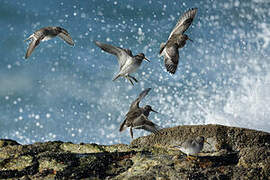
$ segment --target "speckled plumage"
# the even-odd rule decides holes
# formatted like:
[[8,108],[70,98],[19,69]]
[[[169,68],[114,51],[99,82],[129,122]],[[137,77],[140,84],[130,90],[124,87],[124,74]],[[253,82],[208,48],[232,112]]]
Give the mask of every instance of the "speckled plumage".
[[190,138],[188,139],[183,143],[179,146],[174,146],[174,147],[179,149],[181,151],[189,156],[189,155],[193,155],[199,153],[203,148],[205,140],[204,137],[200,136],[199,136],[195,138]]
[[45,27],[40,29],[35,32],[24,41],[31,40],[25,56],[26,59],[31,55],[34,50],[39,44],[42,41],[46,41],[54,37],[58,36],[70,45],[74,46],[74,43],[71,37],[68,32],[68,31],[63,28],[59,27]]
[[139,104],[142,99],[146,96],[151,89],[152,88],[148,88],[140,93],[139,97],[134,101],[132,103],[130,107],[129,111],[126,115],[126,117],[122,124],[121,123],[119,131],[122,132],[125,128],[130,127],[130,132],[132,139],[133,137],[133,132],[132,130],[133,128],[138,129],[143,129],[154,133],[158,133],[157,125],[150,121],[148,118],[150,111],[157,112],[153,110],[150,105],[147,105],[143,107],[139,107]]
[[176,72],[179,60],[179,53],[178,49],[184,47],[186,43],[187,40],[190,40],[188,36],[184,33],[189,27],[194,19],[197,12],[197,8],[192,8],[183,14],[178,21],[178,22],[170,34],[168,39],[166,43],[161,43],[160,47],[160,51],[159,54],[164,57],[164,63],[167,70],[169,72],[173,74]]

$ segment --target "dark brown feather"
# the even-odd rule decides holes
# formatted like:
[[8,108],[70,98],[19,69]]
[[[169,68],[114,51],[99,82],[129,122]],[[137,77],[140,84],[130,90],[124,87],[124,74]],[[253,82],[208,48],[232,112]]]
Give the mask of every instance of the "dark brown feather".
[[175,73],[178,65],[179,60],[179,56],[178,47],[176,46],[170,46],[172,47],[168,47],[165,49],[164,56],[164,63],[167,70],[169,72],[173,74]]
[[189,10],[184,13],[179,19],[177,23],[171,32],[169,38],[167,39],[170,39],[172,35],[176,34],[180,35],[178,34],[183,34],[189,27],[193,21],[193,19],[194,19],[198,9],[197,8],[193,8]]
[[137,99],[133,101],[130,107],[130,110],[134,108],[139,108],[139,104],[142,99],[148,94],[151,89],[152,88],[148,88],[146,89],[140,93],[140,94]]
[[168,40],[165,45],[161,43],[160,54],[165,57],[164,58],[164,63],[167,70],[169,72],[174,75],[177,69],[179,58],[179,54],[178,50],[179,48],[183,48],[185,45],[187,40],[189,39],[187,35],[183,34],[189,27],[193,21],[194,18],[197,12],[197,8],[192,8],[183,14],[179,19],[177,23],[171,32],[169,36]]
[[[148,120],[147,116],[148,116],[150,111],[152,110],[153,111],[151,108],[152,107],[148,105],[143,108],[139,107],[139,104],[142,99],[146,96],[151,89],[152,88],[149,88],[141,92],[137,99],[134,101],[133,101],[127,114],[126,115],[124,122],[120,125],[120,129],[119,130],[120,132],[124,130],[126,126],[127,127],[130,127],[130,134],[133,139],[133,133],[132,128],[139,129],[144,129],[144,130],[152,132],[157,133],[158,131],[155,124],[149,120]],[[147,109],[148,106],[150,109],[149,108]]]

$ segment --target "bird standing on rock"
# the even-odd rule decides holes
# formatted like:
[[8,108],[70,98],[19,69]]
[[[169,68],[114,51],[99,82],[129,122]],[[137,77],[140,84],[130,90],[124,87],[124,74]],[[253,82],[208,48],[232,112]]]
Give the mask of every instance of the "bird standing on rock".
[[152,88],[148,88],[140,93],[139,97],[134,101],[132,103],[124,121],[120,126],[120,127],[119,131],[121,132],[127,128],[128,127],[130,127],[130,134],[133,139],[133,132],[132,130],[133,128],[138,129],[142,129],[155,133],[159,133],[158,128],[157,130],[157,125],[150,121],[148,118],[150,111],[156,112],[157,114],[157,111],[153,110],[151,106],[149,105],[147,105],[143,107],[139,107],[139,104],[142,99],[146,96],[151,89]]
[[139,53],[139,54],[134,56],[133,57],[132,52],[130,49],[126,49],[114,46],[108,44],[102,43],[98,41],[95,41],[95,44],[103,50],[107,52],[116,56],[117,56],[118,61],[120,70],[113,80],[114,81],[120,77],[122,76],[123,77],[127,78],[132,85],[134,85],[133,80],[136,82],[138,82],[136,78],[130,75],[132,73],[136,71],[140,66],[142,62],[142,60],[145,60],[149,62],[151,61],[147,59],[143,53]]
[[199,136],[195,138],[190,138],[188,139],[183,143],[179,146],[177,145],[178,146],[173,146],[173,147],[178,149],[187,155],[187,158],[192,159],[192,156],[189,155],[195,155],[199,153],[203,148],[204,144],[205,141],[206,143],[210,144],[206,141],[205,140],[205,138],[201,136]]
[[179,58],[179,53],[178,49],[184,47],[186,43],[187,40],[193,41],[184,33],[186,31],[191,24],[197,12],[197,8],[192,8],[183,14],[178,21],[178,22],[170,34],[168,39],[166,43],[161,43],[160,48],[160,53],[159,51],[160,56],[164,56],[164,60],[165,66],[168,72],[174,75],[177,69]]
[[31,55],[34,50],[39,44],[41,41],[45,41],[49,40],[54,37],[58,36],[64,40],[64,41],[70,45],[74,46],[74,43],[71,37],[68,32],[68,31],[63,28],[59,27],[45,27],[40,29],[35,32],[24,41],[31,40],[31,43],[30,43],[25,56],[26,59]]

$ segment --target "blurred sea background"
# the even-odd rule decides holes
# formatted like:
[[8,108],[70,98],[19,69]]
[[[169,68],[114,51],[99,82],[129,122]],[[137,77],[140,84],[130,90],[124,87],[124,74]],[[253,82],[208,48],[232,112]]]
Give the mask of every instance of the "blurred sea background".
[[[153,88],[140,105],[150,104],[159,114],[152,113],[148,118],[163,128],[181,125],[218,124],[256,129],[270,132],[270,10],[270,0],[223,0],[219,1],[209,0],[160,1],[148,0],[90,0],[86,1],[72,0],[56,0],[52,1],[32,0],[1,0],[0,5],[0,114],[0,138],[10,138],[24,144],[56,140],[66,141],[104,144],[127,143],[131,141],[129,131],[119,132],[119,126],[128,110],[130,104],[144,88]],[[186,33],[194,42],[187,42],[186,46],[180,50],[180,55],[178,69],[175,75],[171,75],[165,71],[163,59],[158,57],[160,43],[166,41],[170,32],[175,25],[180,15],[192,7],[198,7],[198,13],[191,26]],[[150,63],[144,62],[139,70],[134,75],[140,82],[133,87],[123,77],[112,83],[112,79],[118,71],[118,64],[115,57],[102,51],[94,45],[93,40],[99,41],[131,49],[134,54],[142,52],[150,59]],[[59,38],[40,43],[28,60],[24,59],[28,44],[23,41],[35,31],[45,26],[60,26],[68,30],[75,42],[75,47],[71,47]],[[135,130],[133,134],[137,137],[150,133],[140,130]]]

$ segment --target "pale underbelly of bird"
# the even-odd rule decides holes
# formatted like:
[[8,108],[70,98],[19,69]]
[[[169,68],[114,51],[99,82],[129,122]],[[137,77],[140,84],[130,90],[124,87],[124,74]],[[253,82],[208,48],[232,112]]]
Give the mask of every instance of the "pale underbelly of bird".
[[201,150],[199,146],[193,146],[195,147],[190,147],[186,148],[182,147],[180,149],[182,152],[188,155],[194,155],[200,152],[200,150]]
[[126,75],[133,73],[138,69],[140,65],[138,64],[134,64],[130,65],[132,64],[128,64],[126,65],[125,65],[119,73],[120,74],[125,76]]

